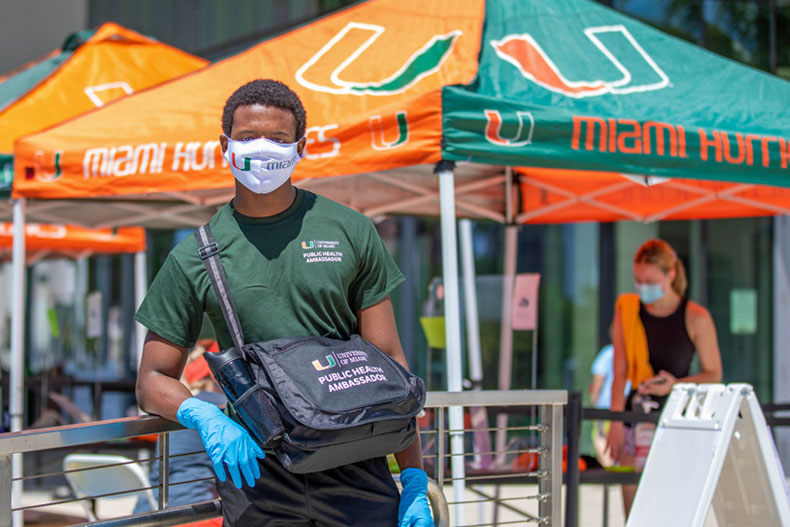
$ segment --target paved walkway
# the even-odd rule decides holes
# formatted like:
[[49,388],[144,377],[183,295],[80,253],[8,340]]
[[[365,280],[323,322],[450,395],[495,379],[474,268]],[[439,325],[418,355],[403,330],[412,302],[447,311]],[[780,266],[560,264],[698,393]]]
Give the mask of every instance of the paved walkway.
[[[81,502],[70,502],[33,509],[26,512],[26,526],[38,525],[52,527],[75,524],[86,520],[86,513]],[[580,490],[580,518],[579,527],[603,527],[603,486],[595,485],[581,485]],[[526,496],[534,496],[537,492],[537,485],[507,485],[500,487],[500,497],[505,499],[508,506],[514,509],[527,512],[533,515],[537,515],[537,502],[533,499],[525,499]],[[106,499],[97,501],[97,518],[104,519],[118,517],[131,514],[136,498],[126,497],[112,500]],[[465,525],[491,524],[493,520],[493,505],[489,503],[468,503],[464,505]],[[624,522],[619,487],[610,487],[609,518],[608,527],[624,527]],[[60,501],[64,498],[55,497],[51,491],[25,491],[23,495],[23,506],[29,506]],[[525,516],[502,507],[498,519],[502,523],[523,520]],[[474,492],[466,490],[464,501],[478,501],[485,499]],[[496,491],[492,485],[476,487],[487,495],[492,495]],[[447,502],[452,502],[452,487],[446,487]],[[451,506],[451,515],[455,512]]]
[[[518,512],[525,512],[533,516],[538,515],[538,502],[533,498],[537,493],[537,485],[501,485],[499,497],[504,500],[505,505],[500,508],[497,520],[504,525],[515,525],[511,522],[523,521],[526,517]],[[603,527],[603,497],[604,487],[600,485],[580,485],[579,506],[580,511],[579,527]],[[494,505],[479,494],[467,489],[463,499],[464,525],[492,525],[494,520]],[[624,527],[625,523],[619,486],[610,486],[609,491],[609,502],[608,527]],[[494,495],[496,491],[494,485],[474,486],[482,493],[489,497]],[[454,502],[452,486],[445,486],[445,493],[448,503]],[[451,515],[458,514],[458,506],[450,505]],[[562,509],[564,514],[564,501]]]

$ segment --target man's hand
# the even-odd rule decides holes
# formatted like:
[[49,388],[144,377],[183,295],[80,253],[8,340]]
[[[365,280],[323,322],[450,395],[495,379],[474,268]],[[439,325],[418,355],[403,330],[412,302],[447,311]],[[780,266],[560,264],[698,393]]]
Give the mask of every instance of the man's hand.
[[417,468],[407,468],[401,472],[401,478],[402,488],[400,500],[398,519],[398,527],[435,527],[427,497],[427,489],[428,479],[425,471]]
[[265,453],[244,428],[227,416],[214,404],[193,397],[185,400],[178,408],[177,418],[180,423],[199,432],[207,453],[212,461],[215,472],[220,481],[226,481],[225,464],[235,486],[242,489],[242,473],[248,485],[252,488],[260,475],[258,458],[264,459]]

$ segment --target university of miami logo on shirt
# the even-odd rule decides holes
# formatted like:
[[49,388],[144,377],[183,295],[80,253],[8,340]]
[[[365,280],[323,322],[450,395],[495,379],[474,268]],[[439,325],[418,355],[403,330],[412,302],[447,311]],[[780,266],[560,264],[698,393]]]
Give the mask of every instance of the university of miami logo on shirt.
[[334,262],[338,263],[343,261],[343,251],[339,249],[340,241],[334,240],[327,240],[315,239],[317,240],[301,241],[301,246],[303,258],[305,263],[321,263]]
[[323,371],[335,367],[337,364],[335,358],[331,355],[326,355],[327,365],[322,364],[320,360],[313,360],[312,365],[316,371]]

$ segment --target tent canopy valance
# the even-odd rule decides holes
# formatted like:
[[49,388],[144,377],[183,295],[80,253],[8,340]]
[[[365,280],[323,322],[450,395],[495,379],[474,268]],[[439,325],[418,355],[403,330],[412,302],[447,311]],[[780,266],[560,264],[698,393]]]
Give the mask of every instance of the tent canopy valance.
[[[116,229],[88,229],[74,225],[29,223],[25,227],[25,244],[28,255],[28,264],[46,257],[72,257],[81,258],[96,254],[138,253],[146,251],[146,242],[145,229],[138,227],[123,227]],[[13,243],[13,223],[0,221],[0,260],[10,260]]]

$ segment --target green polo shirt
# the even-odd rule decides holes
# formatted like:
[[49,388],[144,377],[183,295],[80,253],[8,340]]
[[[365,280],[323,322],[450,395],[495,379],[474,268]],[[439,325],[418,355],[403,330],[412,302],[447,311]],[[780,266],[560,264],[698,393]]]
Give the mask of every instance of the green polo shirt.
[[[346,339],[357,330],[356,313],[383,300],[404,279],[368,217],[335,202],[298,188],[296,199],[288,209],[275,216],[264,218],[244,217],[227,204],[212,217],[209,224],[220,249],[220,256],[247,343],[305,335]],[[136,320],[165,339],[179,346],[193,347],[198,337],[205,311],[208,315],[222,350],[233,346],[232,341],[205,268],[197,253],[197,241],[194,236],[188,236],[172,250],[153,282],[136,316]]]

